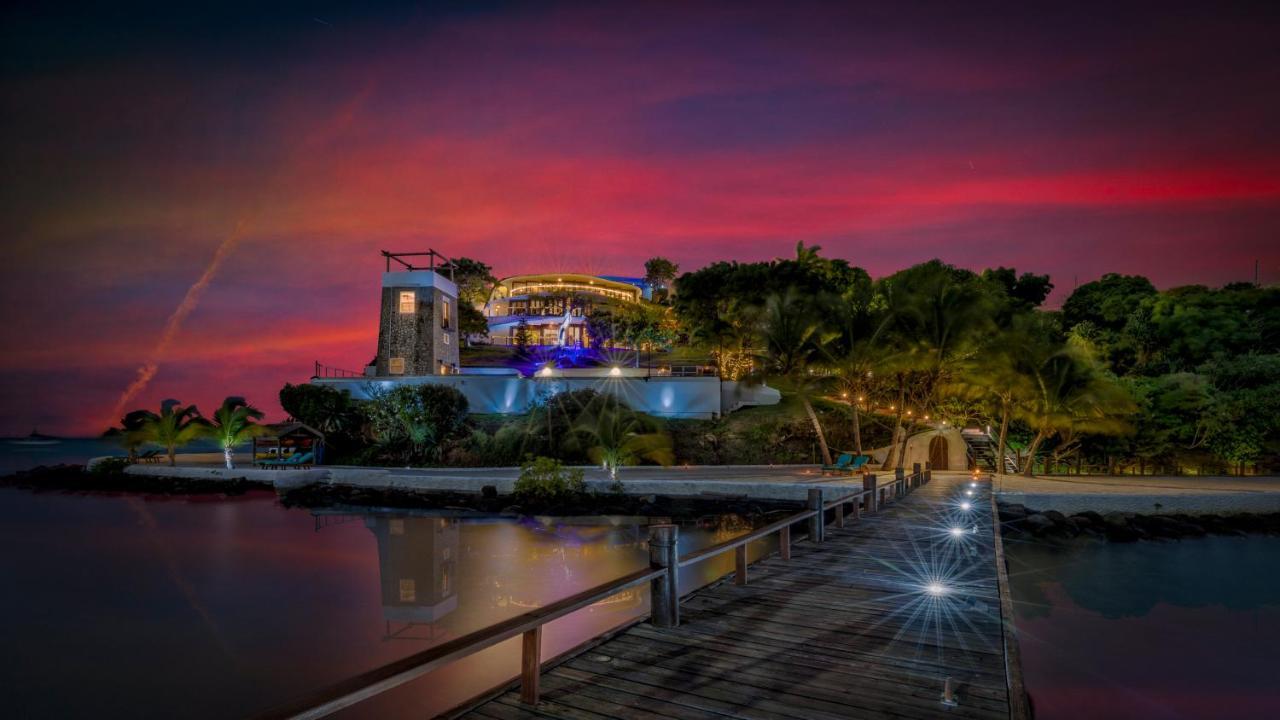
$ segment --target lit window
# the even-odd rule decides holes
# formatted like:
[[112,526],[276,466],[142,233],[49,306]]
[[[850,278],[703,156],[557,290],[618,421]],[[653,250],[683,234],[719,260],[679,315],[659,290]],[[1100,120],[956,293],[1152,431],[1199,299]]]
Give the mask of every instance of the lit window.
[[390,358],[388,369],[389,373],[395,375],[403,375],[405,371],[405,363],[404,358]]
[[399,312],[403,314],[411,314],[416,312],[416,291],[401,291],[399,294]]
[[450,303],[447,299],[442,301],[442,327],[447,330],[450,326],[451,314],[450,307]]
[[399,594],[401,602],[412,602],[416,601],[416,584],[414,579],[410,578],[402,578],[399,582]]

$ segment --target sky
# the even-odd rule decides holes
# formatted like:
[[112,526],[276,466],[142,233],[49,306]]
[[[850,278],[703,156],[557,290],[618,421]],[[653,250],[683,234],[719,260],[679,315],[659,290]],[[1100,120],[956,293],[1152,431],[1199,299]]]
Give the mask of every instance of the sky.
[[308,379],[314,361],[358,370],[374,355],[381,251],[433,249],[488,261],[499,275],[549,270],[641,275],[644,259],[663,254],[688,271],[720,259],[751,261],[790,255],[799,240],[881,275],[936,257],[973,270],[1002,265],[1052,275],[1056,305],[1077,285],[1111,272],[1144,274],[1160,287],[1251,280],[1257,260],[1263,283],[1280,282],[1280,12],[1264,5],[1070,4],[1054,10],[980,3],[471,3],[350,8],[332,3],[225,3],[208,10],[116,3],[94,8],[6,5],[0,14],[0,294],[7,320],[0,327],[0,434],[102,432],[133,383],[128,410],[175,398],[210,411],[227,395],[243,395],[277,419],[279,386]]

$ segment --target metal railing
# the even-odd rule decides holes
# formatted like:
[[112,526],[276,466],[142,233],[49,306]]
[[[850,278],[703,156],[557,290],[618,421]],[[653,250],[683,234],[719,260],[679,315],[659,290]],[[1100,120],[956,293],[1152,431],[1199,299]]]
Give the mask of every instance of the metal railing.
[[910,476],[897,469],[894,478],[881,486],[874,474],[863,476],[863,488],[824,502],[823,488],[808,489],[806,509],[732,539],[678,556],[678,525],[668,523],[649,525],[650,566],[579,592],[564,599],[435,646],[315,692],[256,717],[262,720],[307,720],[324,717],[410,681],[447,664],[518,636],[522,637],[520,686],[522,702],[536,705],[540,694],[542,627],[548,623],[599,602],[619,592],[649,581],[650,585],[650,622],[658,628],[679,626],[679,570],[734,550],[735,558],[734,583],[742,586],[747,583],[747,545],[777,533],[779,537],[779,556],[785,561],[791,558],[791,526],[808,520],[808,540],[815,543],[825,542],[826,512],[834,509],[834,522],[837,527],[845,526],[844,506],[853,505],[853,518],[872,513],[931,480],[931,470],[916,463]]
[[312,378],[356,378],[365,377],[364,373],[330,366],[324,364],[315,360],[313,374]]

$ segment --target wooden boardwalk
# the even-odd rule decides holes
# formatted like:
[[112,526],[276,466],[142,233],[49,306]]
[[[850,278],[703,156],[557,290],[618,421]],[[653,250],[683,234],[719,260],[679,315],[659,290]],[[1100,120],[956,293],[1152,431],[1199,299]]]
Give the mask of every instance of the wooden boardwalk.
[[[748,584],[736,585],[730,577],[682,601],[680,626],[664,630],[642,622],[542,673],[541,701],[535,706],[524,704],[514,689],[470,710],[462,717],[507,720],[542,718],[645,720],[660,718],[775,720],[818,720],[844,718],[1011,718],[1011,710],[991,501],[984,481],[969,498],[969,477],[939,474],[929,483],[874,514],[838,527],[828,524],[824,544],[796,543],[789,562],[775,555],[750,566]],[[942,703],[946,679],[950,678],[955,705]]]

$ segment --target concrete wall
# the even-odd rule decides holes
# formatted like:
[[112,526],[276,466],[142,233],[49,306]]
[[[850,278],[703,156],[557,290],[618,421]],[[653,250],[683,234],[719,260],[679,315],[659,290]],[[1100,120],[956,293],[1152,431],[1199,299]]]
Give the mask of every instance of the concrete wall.
[[561,392],[587,388],[617,396],[630,407],[659,417],[712,418],[747,404],[775,404],[778,400],[778,391],[766,386],[749,386],[712,377],[634,377],[625,372],[619,376],[601,376],[599,371],[566,371],[556,371],[552,376],[527,378],[516,375],[481,375],[471,374],[368,379],[356,378],[315,378],[311,382],[346,390],[356,399],[367,399],[381,387],[389,388],[399,384],[443,384],[456,388],[466,396],[472,413],[517,414],[526,413],[531,406]]

